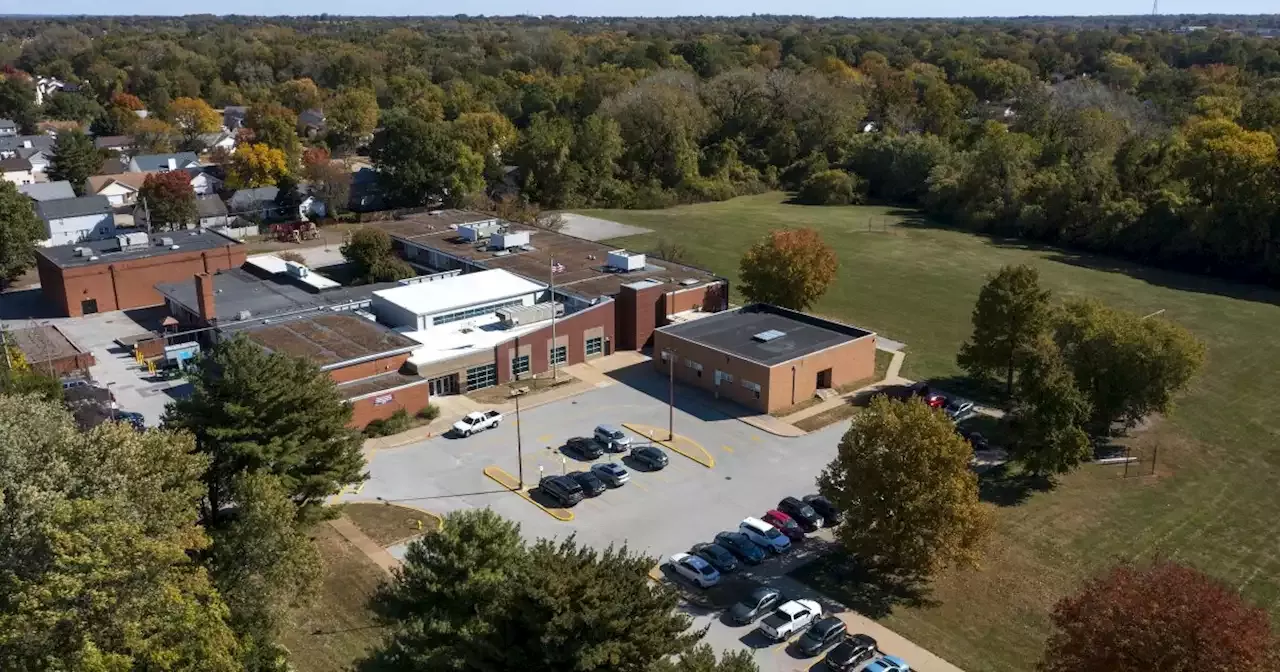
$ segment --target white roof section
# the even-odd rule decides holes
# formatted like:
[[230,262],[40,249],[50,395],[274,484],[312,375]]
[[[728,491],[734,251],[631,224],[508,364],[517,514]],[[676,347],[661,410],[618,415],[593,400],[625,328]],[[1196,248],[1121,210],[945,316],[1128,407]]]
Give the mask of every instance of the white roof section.
[[468,306],[483,304],[546,290],[547,285],[531,281],[501,269],[494,269],[473,273],[465,274],[432,282],[414,284],[373,292],[375,296],[419,316],[439,314]]
[[285,260],[273,254],[260,254],[256,255],[251,255],[246,257],[246,264],[253,266],[266,272],[274,274],[281,273],[285,273],[287,269]]
[[276,255],[268,254],[253,255],[246,257],[246,264],[262,270],[273,275],[286,274],[299,282],[319,291],[339,287],[340,283],[326,277],[313,273],[303,264],[294,264],[296,270],[290,273],[290,263]]
[[409,359],[410,363],[419,367],[481,352],[492,353],[494,346],[511,339],[544,328],[550,324],[549,320],[504,329],[497,316],[488,316],[478,324],[437,327],[428,331],[399,331],[404,335],[422,344],[420,348],[414,349]]

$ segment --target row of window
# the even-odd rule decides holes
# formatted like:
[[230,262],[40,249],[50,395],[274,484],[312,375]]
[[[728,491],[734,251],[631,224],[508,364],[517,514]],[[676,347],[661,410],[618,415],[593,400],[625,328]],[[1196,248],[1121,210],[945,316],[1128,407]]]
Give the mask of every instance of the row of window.
[[445,314],[434,316],[432,319],[434,327],[435,326],[495,313],[496,311],[504,308],[518,306],[523,304],[522,300],[514,300],[492,305],[472,308]]
[[497,381],[497,369],[496,364],[488,364],[474,367],[467,368],[466,382],[467,390],[474,390],[487,388],[496,385]]
[[[734,375],[717,369],[715,372],[715,383],[718,387],[721,383],[734,383]],[[743,387],[752,391],[756,399],[761,399],[761,385],[744,379],[740,382]],[[701,378],[703,371],[703,366],[697,362],[686,358],[685,363],[688,368],[694,371],[696,377]],[[675,357],[672,353],[664,350],[661,354],[662,361],[667,361]]]
[[[515,356],[512,361],[512,375],[517,377],[528,374],[531,368],[530,355]],[[603,337],[594,337],[585,340],[585,355],[589,357],[603,353]],[[567,363],[567,346],[557,346],[551,352],[551,364],[556,365],[563,365]]]

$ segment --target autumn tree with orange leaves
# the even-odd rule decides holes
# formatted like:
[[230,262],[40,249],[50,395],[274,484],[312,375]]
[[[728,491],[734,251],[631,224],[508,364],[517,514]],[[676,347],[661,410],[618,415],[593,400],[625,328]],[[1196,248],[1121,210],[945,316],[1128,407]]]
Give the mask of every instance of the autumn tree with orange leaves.
[[749,249],[740,261],[741,291],[747,300],[772,304],[796,310],[806,310],[823,295],[834,278],[838,267],[838,258],[815,229],[803,228],[773,231]]

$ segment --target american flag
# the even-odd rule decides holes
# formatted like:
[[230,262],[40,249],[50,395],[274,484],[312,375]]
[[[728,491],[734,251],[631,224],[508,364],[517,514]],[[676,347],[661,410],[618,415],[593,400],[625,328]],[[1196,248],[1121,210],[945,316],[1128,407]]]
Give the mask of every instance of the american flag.
[[552,273],[557,273],[566,271],[564,265],[557,262],[552,264],[551,269]]

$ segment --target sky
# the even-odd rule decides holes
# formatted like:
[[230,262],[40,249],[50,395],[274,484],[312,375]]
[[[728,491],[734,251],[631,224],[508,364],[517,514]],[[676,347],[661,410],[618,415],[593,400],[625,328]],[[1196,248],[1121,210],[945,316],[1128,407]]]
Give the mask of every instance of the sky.
[[[97,0],[46,0],[35,4],[6,0],[0,4],[20,11],[59,14],[166,15],[204,9],[222,14],[277,15],[328,13],[332,14],[400,16],[407,15],[513,15],[642,16],[783,14],[825,16],[872,17],[920,17],[1149,14],[1152,0],[970,0],[961,3],[953,0],[902,0],[873,2],[848,0],[632,0],[456,0],[452,2],[402,0],[224,0],[202,7],[165,0],[116,0],[108,4]],[[1253,14],[1280,12],[1280,0],[1160,0],[1160,14],[1202,13]]]

